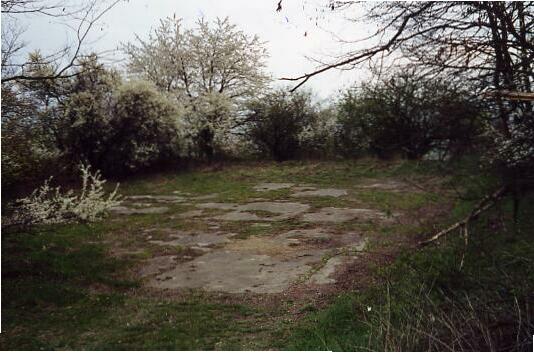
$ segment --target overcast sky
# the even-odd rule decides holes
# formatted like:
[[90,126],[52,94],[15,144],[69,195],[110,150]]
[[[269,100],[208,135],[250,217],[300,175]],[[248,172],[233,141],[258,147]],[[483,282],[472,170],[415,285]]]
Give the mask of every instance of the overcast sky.
[[[282,12],[275,12],[277,0],[134,0],[118,4],[102,18],[93,34],[93,39],[100,38],[85,48],[98,51],[115,49],[122,43],[134,40],[135,33],[145,39],[161,18],[175,14],[183,19],[186,26],[193,26],[195,21],[202,16],[211,19],[228,16],[240,29],[249,34],[256,34],[265,42],[270,55],[267,69],[275,78],[299,75],[311,71],[317,64],[307,60],[306,56],[329,60],[328,55],[335,55],[349,48],[355,49],[353,45],[342,45],[330,32],[345,39],[354,39],[363,37],[370,32],[369,25],[357,24],[348,21],[342,16],[355,15],[356,8],[350,13],[334,13],[323,7],[328,1],[314,0],[284,0]],[[46,19],[34,17],[24,18],[26,29],[24,37],[28,50],[39,48],[45,53],[61,47],[68,40],[70,32],[65,27]],[[306,85],[314,90],[320,97],[325,98],[342,88],[367,77],[365,69],[347,71],[331,71],[310,80]],[[114,57],[121,57],[117,52]]]

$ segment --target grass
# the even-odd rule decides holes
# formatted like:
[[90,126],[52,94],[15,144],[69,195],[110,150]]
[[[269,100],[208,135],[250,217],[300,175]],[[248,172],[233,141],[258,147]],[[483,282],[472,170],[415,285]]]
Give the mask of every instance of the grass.
[[255,313],[245,306],[206,303],[202,299],[174,300],[159,300],[131,294],[139,287],[139,283],[123,278],[123,271],[132,263],[107,256],[104,243],[97,243],[102,237],[102,226],[90,227],[78,225],[59,227],[45,227],[30,233],[21,233],[4,236],[2,244],[2,266],[3,274],[2,301],[3,333],[0,337],[0,348],[32,350],[79,349],[101,350],[116,349],[170,349],[182,350],[226,348],[231,349],[239,347],[238,341],[243,332],[252,330],[239,320]]
[[[524,204],[519,226],[524,230],[519,236],[511,237],[511,220],[505,216],[505,224],[496,230],[494,221],[500,217],[496,209],[480,219],[471,229],[471,241],[466,249],[462,239],[454,236],[439,247],[431,247],[418,252],[407,252],[396,260],[391,266],[377,268],[375,275],[377,286],[362,292],[349,293],[341,296],[325,309],[309,315],[295,327],[281,345],[286,350],[341,350],[416,351],[439,350],[443,351],[460,350],[516,350],[525,351],[531,349],[534,329],[534,247],[531,231],[534,222],[530,216],[534,211],[532,195]],[[459,202],[452,215],[463,215],[470,206],[469,202]],[[510,200],[504,200],[502,207],[506,216],[510,214]]]
[[[195,293],[172,297],[147,291],[131,271],[140,261],[155,254],[181,254],[183,248],[154,246],[147,243],[147,235],[157,240],[165,234],[164,230],[208,230],[210,225],[201,218],[180,219],[169,215],[196,209],[193,205],[168,203],[170,210],[166,215],[137,215],[111,218],[97,224],[37,227],[30,232],[4,232],[2,242],[2,330],[0,349],[13,349],[166,349],[170,350],[255,349],[308,349],[351,350],[361,347],[383,348],[385,340],[381,330],[385,309],[386,288],[382,285],[357,293],[342,293],[326,308],[309,303],[295,303],[289,297],[276,308],[267,308],[248,302],[220,300],[213,296]],[[350,222],[331,226],[334,231],[356,231],[371,236],[370,249],[394,246],[399,238],[422,233],[427,226],[414,217],[426,207],[438,207],[444,203],[454,206],[450,214],[451,220],[465,215],[473,201],[455,201],[451,194],[440,193],[431,188],[427,191],[404,193],[357,189],[358,184],[367,180],[409,179],[423,186],[444,173],[439,164],[432,162],[397,161],[384,162],[371,159],[356,161],[301,161],[276,164],[270,163],[236,164],[217,171],[203,170],[140,177],[122,183],[120,190],[124,195],[145,194],[172,194],[175,190],[193,195],[218,194],[214,199],[201,202],[239,202],[258,197],[273,200],[288,198],[290,190],[256,192],[252,186],[262,182],[285,182],[347,189],[350,195],[340,198],[302,198],[295,202],[310,203],[312,210],[327,206],[376,208],[388,212],[402,211],[409,223],[378,226],[372,223]],[[402,310],[411,310],[410,300],[420,292],[419,283],[426,283],[428,292],[437,293],[446,289],[468,291],[476,287],[476,279],[489,280],[491,271],[502,271],[490,266],[490,254],[479,262],[479,248],[492,255],[497,248],[507,266],[504,273],[515,278],[503,290],[510,291],[528,279],[524,274],[532,260],[532,246],[521,241],[501,244],[491,237],[479,237],[484,239],[484,248],[474,242],[469,246],[463,271],[457,271],[459,253],[463,243],[450,242],[449,246],[403,256],[392,266],[375,273],[376,283],[390,283],[390,298],[397,303],[391,310],[397,314],[390,319],[391,327],[402,330]],[[236,233],[237,238],[260,237],[312,226],[295,218],[259,226],[251,222],[228,222],[220,225],[220,231]],[[468,177],[471,169],[462,164],[451,169],[449,182],[464,185],[462,192],[473,198],[494,181]],[[298,314],[305,318],[295,323],[285,309],[299,304]],[[120,257],[112,256],[113,251],[134,251],[140,249],[140,254]],[[437,295],[431,299],[441,306],[445,299]],[[419,341],[412,346],[402,343],[402,347],[423,347]],[[448,222],[444,219],[430,219],[432,223]],[[387,342],[396,342],[390,332]],[[493,234],[482,228],[479,234]],[[207,210],[211,215],[220,212]],[[508,278],[503,275],[494,281]],[[479,238],[474,231],[472,238]]]

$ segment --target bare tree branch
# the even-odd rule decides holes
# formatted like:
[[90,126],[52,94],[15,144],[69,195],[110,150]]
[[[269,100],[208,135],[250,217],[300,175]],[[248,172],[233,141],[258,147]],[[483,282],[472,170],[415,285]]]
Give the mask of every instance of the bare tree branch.
[[21,49],[25,45],[19,41],[21,33],[16,32],[13,28],[9,30],[13,39],[8,47],[7,55],[4,55],[4,39],[2,45],[2,73],[1,84],[13,81],[56,79],[71,77],[70,69],[76,66],[76,62],[83,57],[82,50],[93,27],[103,16],[122,0],[114,0],[103,8],[98,7],[99,0],[92,0],[87,4],[79,8],[68,7],[64,1],[52,2],[44,0],[2,0],[2,11],[12,16],[23,14],[31,14],[54,17],[63,17],[78,23],[74,26],[66,24],[75,34],[75,42],[72,46],[68,45],[55,52],[43,57],[43,63],[55,63],[58,68],[51,75],[28,75],[25,71],[28,62],[18,63],[12,63],[13,54]]

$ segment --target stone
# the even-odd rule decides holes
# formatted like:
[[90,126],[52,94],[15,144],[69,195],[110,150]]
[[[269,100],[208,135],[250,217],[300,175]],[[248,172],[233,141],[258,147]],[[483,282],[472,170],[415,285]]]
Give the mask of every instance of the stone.
[[183,202],[187,199],[185,197],[173,195],[133,195],[125,197],[125,200],[153,200],[156,202]]
[[364,249],[367,244],[367,239],[358,234],[354,233],[344,233],[336,236],[336,242],[344,249],[350,251],[360,251],[364,250]]
[[152,203],[140,202],[134,202],[136,203],[131,203],[131,206],[134,207],[139,208],[143,208],[152,207],[153,205]]
[[386,214],[379,211],[368,209],[335,208],[333,207],[320,208],[319,212],[309,213],[302,215],[302,220],[306,222],[327,222],[340,223],[350,221],[356,219],[364,221],[371,220],[382,220],[386,219]]
[[139,275],[142,277],[152,276],[160,273],[173,267],[175,263],[177,256],[158,256],[145,261],[143,265],[139,271]]
[[208,202],[206,203],[201,203],[196,205],[196,207],[201,208],[214,209],[229,210],[233,210],[237,208],[239,204],[227,203]]
[[238,209],[242,211],[261,211],[286,215],[295,215],[307,211],[310,207],[309,205],[305,204],[290,202],[254,202],[239,206]]
[[185,196],[189,196],[192,194],[188,192],[184,192],[179,190],[176,190],[171,193]]
[[139,200],[148,199],[152,199],[155,197],[152,195],[130,195],[132,196],[127,196],[123,199],[128,200]]
[[261,198],[257,197],[259,198],[250,198],[249,201],[252,202],[263,201],[267,201],[269,200],[265,198]]
[[289,260],[281,260],[268,255],[262,255],[223,250],[217,250],[203,255],[190,262],[179,264],[174,268],[159,275],[148,283],[150,287],[167,289],[186,288],[197,288],[209,291],[217,291],[231,293],[243,293],[247,292],[260,293],[279,293],[284,291],[293,283],[311,270],[310,259],[305,257]]
[[204,212],[203,210],[192,210],[190,211],[189,211],[179,214],[178,217],[183,218],[192,218],[202,216]]
[[297,241],[303,244],[316,244],[314,245],[328,244],[330,248],[336,248],[348,250],[359,251],[363,250],[366,244],[366,239],[359,234],[354,232],[342,233],[333,233],[322,228],[314,228],[310,229],[296,229],[274,236],[276,238],[291,244],[292,241]]
[[328,241],[332,239],[333,235],[326,231],[321,228],[315,228],[313,229],[297,229],[293,230],[277,235],[276,237],[281,239],[290,240],[298,240],[307,243],[323,243]]
[[[315,256],[317,261],[320,260],[321,256],[325,253],[326,249],[297,249],[296,239],[284,239],[279,237],[259,236],[251,236],[250,238],[232,242],[226,245],[223,249],[243,253],[267,255],[279,258],[289,259],[298,257],[299,254],[303,251],[309,251]],[[292,242],[294,246],[290,246]]]
[[123,206],[122,206],[111,207],[110,211],[116,214],[126,215],[145,214],[161,214],[169,211],[169,207],[160,207],[138,208],[130,208]]
[[343,196],[348,194],[349,193],[345,190],[341,189],[327,188],[323,188],[325,189],[320,189],[303,191],[297,192],[291,195],[293,197],[338,197]]
[[300,192],[305,191],[309,191],[318,189],[316,187],[308,186],[296,186],[292,188],[294,192],[295,191]]
[[[197,207],[204,208],[210,208],[228,210],[233,210],[231,212],[213,217],[214,219],[228,221],[276,221],[283,220],[294,217],[308,210],[310,206],[306,204],[290,202],[254,202],[241,205],[229,203],[208,203],[198,204]],[[272,213],[274,216],[259,216],[253,213],[253,211],[259,211]]]
[[354,260],[357,257],[353,256],[348,256],[341,255],[332,257],[328,260],[324,266],[317,271],[308,279],[307,284],[317,284],[321,285],[328,284],[332,284],[336,282],[335,278],[332,276],[336,273],[336,269],[340,266]]
[[201,253],[206,253],[211,251],[211,249],[203,247],[195,246],[191,246],[190,249],[194,251],[203,252]]
[[377,189],[395,192],[411,191],[412,192],[421,192],[421,190],[408,184],[408,183],[395,180],[377,180],[372,179],[368,180],[363,180],[362,184],[354,185],[358,188],[363,189]]
[[215,198],[216,198],[220,195],[217,193],[212,193],[210,194],[202,195],[189,198],[192,200],[199,201],[207,200]]
[[252,188],[256,191],[264,192],[269,191],[278,190],[286,188],[289,188],[295,184],[289,183],[260,183]]
[[232,212],[229,212],[225,214],[216,216],[213,217],[213,219],[225,221],[256,221],[269,220],[269,219],[265,217],[261,217],[253,213],[247,212],[236,211]]
[[192,232],[180,231],[173,234],[169,234],[169,237],[174,238],[171,240],[151,240],[150,243],[162,246],[194,246],[203,248],[218,244],[229,242],[228,238],[236,234],[234,233],[212,232],[211,233],[201,232]]
[[252,226],[260,228],[267,228],[272,226],[271,224],[267,223],[253,223]]
[[154,199],[155,200],[158,202],[175,202],[177,203],[186,201],[186,198],[181,196],[174,196],[170,195],[168,196],[155,196]]

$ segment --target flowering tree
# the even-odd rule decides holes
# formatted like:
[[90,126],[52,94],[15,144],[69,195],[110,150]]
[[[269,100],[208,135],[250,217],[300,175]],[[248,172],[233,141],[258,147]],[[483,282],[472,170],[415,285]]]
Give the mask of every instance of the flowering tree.
[[217,139],[216,135],[225,135],[234,124],[228,121],[235,118],[244,101],[254,96],[266,83],[268,78],[263,71],[267,54],[263,44],[257,36],[250,36],[239,30],[227,19],[217,19],[211,24],[203,18],[199,19],[194,29],[185,29],[180,20],[174,16],[162,19],[159,26],[144,40],[138,36],[135,42],[124,45],[124,50],[129,58],[128,68],[132,73],[155,83],[159,89],[166,92],[188,108],[190,128],[196,141],[202,149],[201,153],[210,159],[213,153],[213,144]]

